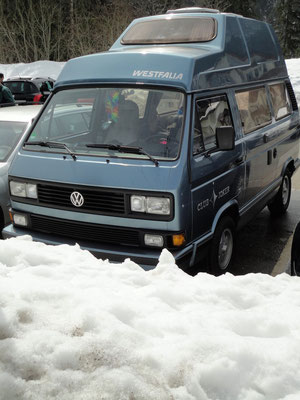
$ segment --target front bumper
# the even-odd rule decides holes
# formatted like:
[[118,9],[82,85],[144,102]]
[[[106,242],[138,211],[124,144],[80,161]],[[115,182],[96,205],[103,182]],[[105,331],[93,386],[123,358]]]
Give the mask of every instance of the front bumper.
[[[24,235],[30,235],[34,241],[42,242],[51,245],[57,245],[66,244],[73,245],[78,244],[81,249],[90,251],[95,257],[102,259],[107,259],[112,262],[122,263],[124,260],[129,258],[140,266],[145,270],[150,270],[155,268],[158,262],[161,253],[161,249],[145,249],[126,246],[117,246],[105,244],[98,245],[88,241],[78,240],[74,240],[64,237],[42,233],[16,227],[11,224],[3,228],[2,235],[4,239],[12,238]],[[179,266],[181,262],[187,255],[191,253],[191,247],[187,247],[179,251],[172,252],[176,262]]]

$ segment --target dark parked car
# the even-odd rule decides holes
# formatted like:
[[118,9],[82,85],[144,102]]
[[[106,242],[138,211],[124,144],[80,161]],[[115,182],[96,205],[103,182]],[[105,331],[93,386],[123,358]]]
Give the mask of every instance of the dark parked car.
[[296,228],[294,232],[292,245],[291,254],[291,275],[298,276],[300,276],[300,222],[299,222],[296,227]]
[[51,78],[41,77],[34,78],[32,77],[14,77],[10,78],[3,82],[11,91],[17,103],[32,103],[30,104],[44,103],[51,91],[53,87],[55,80]]

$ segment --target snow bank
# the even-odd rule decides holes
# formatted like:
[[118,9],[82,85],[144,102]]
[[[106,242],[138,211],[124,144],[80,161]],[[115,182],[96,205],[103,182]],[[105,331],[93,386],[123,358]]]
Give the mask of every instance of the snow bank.
[[24,77],[49,77],[55,79],[57,79],[58,76],[65,63],[65,62],[40,61],[39,61],[31,63],[7,64],[0,64],[0,70],[4,75],[5,79],[21,76]]
[[289,59],[287,60],[286,61],[287,67],[290,79],[294,89],[297,100],[299,106],[300,108],[300,59]]
[[29,237],[0,241],[0,400],[77,399],[146,400],[295,400],[300,398],[300,360],[299,354],[300,334],[300,278],[283,274],[275,278],[261,273],[235,277],[229,274],[217,278],[204,273],[191,277],[177,268],[170,253],[163,251],[157,268],[147,272],[129,260],[121,264],[111,264],[97,259],[87,252],[67,245],[54,247],[32,242]]

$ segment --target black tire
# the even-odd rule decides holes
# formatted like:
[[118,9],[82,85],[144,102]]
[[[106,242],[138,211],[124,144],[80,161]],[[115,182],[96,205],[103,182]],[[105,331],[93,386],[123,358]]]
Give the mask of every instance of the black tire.
[[300,222],[299,222],[296,227],[293,237],[291,252],[291,275],[294,276],[300,276]]
[[287,210],[290,202],[291,192],[291,174],[289,170],[286,170],[284,174],[280,188],[276,195],[268,205],[269,210],[271,214],[272,215],[276,216],[283,215]]
[[224,216],[219,222],[217,226],[211,243],[208,261],[209,263],[209,272],[217,276],[223,274],[228,271],[231,266],[234,248],[235,238],[235,231],[236,227],[233,219],[229,216]]

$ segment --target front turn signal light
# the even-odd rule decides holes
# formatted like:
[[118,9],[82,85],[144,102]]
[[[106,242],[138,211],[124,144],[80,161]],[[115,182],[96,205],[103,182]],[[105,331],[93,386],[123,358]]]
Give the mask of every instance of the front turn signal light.
[[185,238],[184,234],[175,234],[177,235],[172,235],[173,246],[174,246],[178,247],[183,245],[185,242]]

